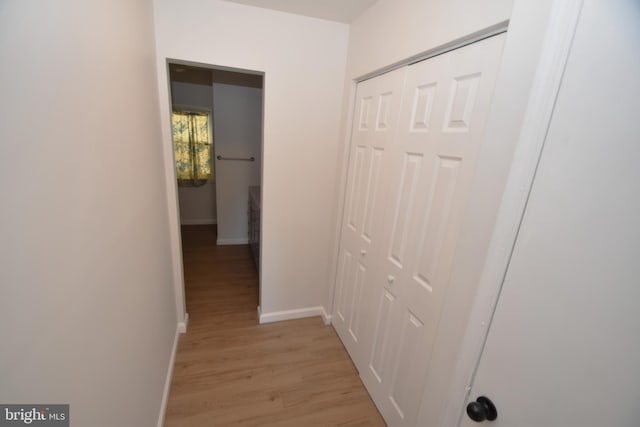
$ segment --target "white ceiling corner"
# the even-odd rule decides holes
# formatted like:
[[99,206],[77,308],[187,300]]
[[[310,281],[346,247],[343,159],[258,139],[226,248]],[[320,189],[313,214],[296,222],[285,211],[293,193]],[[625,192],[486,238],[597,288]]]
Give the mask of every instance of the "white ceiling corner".
[[231,2],[296,14],[345,23],[350,23],[363,12],[378,0],[224,0]]

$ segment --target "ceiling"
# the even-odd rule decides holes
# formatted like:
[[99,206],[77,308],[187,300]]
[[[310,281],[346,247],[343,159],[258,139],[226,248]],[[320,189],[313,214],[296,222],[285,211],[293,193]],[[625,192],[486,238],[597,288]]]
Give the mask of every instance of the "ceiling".
[[225,0],[232,2],[269,9],[313,17],[328,20],[346,23],[350,23],[365,10],[378,1],[376,0]]

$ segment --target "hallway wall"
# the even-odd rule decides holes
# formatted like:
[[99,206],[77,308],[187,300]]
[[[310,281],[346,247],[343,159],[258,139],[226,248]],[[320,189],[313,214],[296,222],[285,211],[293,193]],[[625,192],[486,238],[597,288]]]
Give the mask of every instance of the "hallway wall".
[[[337,156],[342,95],[349,25],[215,0],[155,0],[155,17],[157,60],[163,139],[165,146],[165,164],[171,165],[166,60],[172,59],[265,72],[264,95],[263,174],[261,304],[262,311],[267,313],[321,306],[330,281],[330,249],[335,182],[334,164]],[[177,209],[174,178],[170,176],[167,181],[170,224],[176,223]],[[174,260],[179,260],[179,236],[174,228],[173,242]],[[174,264],[175,280],[179,287],[182,282],[180,264]]]
[[4,0],[0,4],[0,56],[4,64],[0,79],[0,198],[2,205],[0,227],[0,403],[70,403],[71,425],[103,427],[122,426],[156,427],[177,326],[170,254],[153,43],[153,6],[151,1],[114,0],[109,2]]

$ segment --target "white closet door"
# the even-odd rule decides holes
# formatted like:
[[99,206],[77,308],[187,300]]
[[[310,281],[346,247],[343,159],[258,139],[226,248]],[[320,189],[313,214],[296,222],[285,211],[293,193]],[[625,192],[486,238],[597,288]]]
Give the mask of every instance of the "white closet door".
[[[584,1],[532,188],[469,399],[469,404],[482,395],[491,399],[497,408],[497,419],[485,425],[496,427],[628,427],[640,425],[640,310],[638,306],[640,299],[640,169],[637,162],[640,157],[640,51],[640,5],[637,0],[611,2]],[[463,412],[460,426],[469,427],[478,426]]]
[[391,163],[388,177],[390,186],[382,220],[381,254],[376,277],[368,281],[376,307],[365,319],[369,332],[365,337],[365,360],[359,371],[366,386],[389,426],[415,426],[445,294],[464,213],[470,194],[477,156],[482,140],[505,35],[500,35],[430,59],[408,67],[397,135],[391,146]]
[[383,208],[387,194],[388,181],[383,172],[389,168],[389,147],[395,136],[406,69],[400,69],[360,83],[357,88],[347,188],[340,249],[333,325],[357,366],[364,356],[363,331],[367,326],[364,319],[371,317],[368,303],[374,275],[372,261],[379,259],[380,238],[382,227]]

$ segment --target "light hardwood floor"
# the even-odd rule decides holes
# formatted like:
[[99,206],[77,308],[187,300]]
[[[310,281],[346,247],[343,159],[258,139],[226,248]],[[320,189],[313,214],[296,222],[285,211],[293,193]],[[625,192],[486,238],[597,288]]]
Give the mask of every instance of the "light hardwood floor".
[[182,230],[187,310],[190,316],[188,332],[180,338],[165,423],[165,427],[246,426],[385,426],[383,421],[363,386],[351,361],[333,329],[324,325],[319,317],[259,325],[256,310],[258,299],[257,276],[248,246],[215,246],[215,226],[185,226]]

